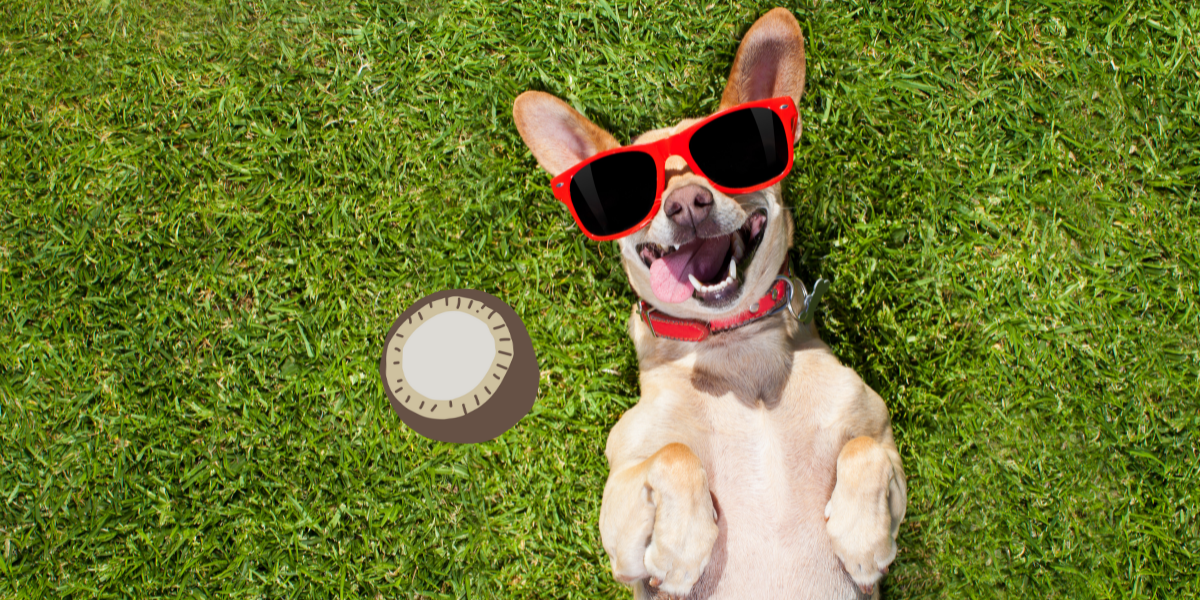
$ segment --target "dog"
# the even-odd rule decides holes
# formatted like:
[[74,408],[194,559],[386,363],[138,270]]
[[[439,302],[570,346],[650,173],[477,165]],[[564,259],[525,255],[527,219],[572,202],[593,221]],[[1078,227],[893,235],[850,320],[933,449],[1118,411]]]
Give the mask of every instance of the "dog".
[[[632,586],[634,598],[878,598],[878,585],[896,554],[896,537],[906,509],[907,486],[884,401],[820,341],[815,325],[793,317],[804,291],[785,301],[791,281],[782,276],[793,234],[792,217],[781,201],[781,184],[744,194],[727,194],[676,154],[664,159],[661,210],[644,226],[618,240],[622,264],[639,301],[627,323],[639,361],[641,398],[613,427],[605,447],[610,471],[603,493],[598,527],[616,579]],[[722,110],[769,98],[802,98],[806,64],[802,30],[791,12],[777,7],[754,23],[739,45],[720,106]],[[621,147],[612,136],[560,100],[543,92],[524,92],[514,102],[514,118],[518,131],[540,165],[555,177],[595,155]],[[654,143],[684,131],[701,120],[686,119],[672,127],[650,131],[634,139],[633,145]],[[733,257],[727,270],[710,259],[696,258],[710,247]],[[699,269],[707,279],[726,277],[720,284],[708,284],[695,277]]]

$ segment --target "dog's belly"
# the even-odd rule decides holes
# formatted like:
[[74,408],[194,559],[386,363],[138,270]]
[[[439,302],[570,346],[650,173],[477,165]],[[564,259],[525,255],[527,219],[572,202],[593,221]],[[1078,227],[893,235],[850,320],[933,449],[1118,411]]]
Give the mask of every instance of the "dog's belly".
[[709,565],[689,597],[698,599],[755,598],[801,599],[858,598],[858,591],[840,565],[832,549],[825,526],[824,509],[835,483],[839,442],[800,413],[723,402],[710,416],[723,421],[709,439],[706,465],[711,490],[717,504],[719,533]]

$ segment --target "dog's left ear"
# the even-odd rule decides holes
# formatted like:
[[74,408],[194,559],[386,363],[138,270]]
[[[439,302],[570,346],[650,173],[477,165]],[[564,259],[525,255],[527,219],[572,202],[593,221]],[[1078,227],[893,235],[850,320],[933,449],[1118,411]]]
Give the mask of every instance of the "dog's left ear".
[[789,96],[797,103],[804,92],[806,64],[803,33],[795,17],[785,8],[775,8],[757,20],[741,41],[728,82],[721,101],[721,109],[752,101],[784,96]]
[[621,146],[613,136],[594,124],[560,99],[544,92],[528,91],[515,98],[514,107],[514,119],[519,133],[541,166],[555,177],[579,162],[600,152]]

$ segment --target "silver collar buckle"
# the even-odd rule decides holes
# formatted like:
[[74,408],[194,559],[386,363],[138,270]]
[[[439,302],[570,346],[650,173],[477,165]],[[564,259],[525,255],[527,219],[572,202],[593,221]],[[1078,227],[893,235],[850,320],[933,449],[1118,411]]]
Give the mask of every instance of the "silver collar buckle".
[[[781,279],[788,284],[788,297],[785,305],[792,316],[802,323],[811,323],[815,315],[816,308],[829,286],[829,281],[819,278],[814,284],[813,292],[809,293],[803,281],[798,278],[791,278],[780,274],[777,279]],[[799,296],[803,298],[803,307],[798,314],[793,305],[793,299],[797,292]],[[778,312],[782,306],[771,313]]]

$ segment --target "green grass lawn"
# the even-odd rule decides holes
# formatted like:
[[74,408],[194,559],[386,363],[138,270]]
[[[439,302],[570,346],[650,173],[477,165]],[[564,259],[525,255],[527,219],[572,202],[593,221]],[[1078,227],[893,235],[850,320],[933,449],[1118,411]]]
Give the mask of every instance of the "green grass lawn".
[[[636,361],[624,324],[634,299],[616,261],[616,245],[584,239],[514,130],[511,100],[527,88],[554,92],[626,142],[634,133],[715,110],[739,37],[773,3],[495,2],[168,2],[2,0],[0,12],[0,598],[561,598],[624,597],[609,571],[597,528],[607,431],[638,396]],[[804,131],[784,196],[794,212],[802,277],[834,280],[818,319],[824,339],[888,401],[911,490],[887,597],[1173,598],[1200,597],[1200,8],[1180,0],[989,1],[809,0],[792,7],[808,38],[808,91],[801,103]],[[454,286],[480,289],[508,300],[529,328],[543,373],[534,411],[500,439],[473,447],[430,442],[407,429],[389,408],[376,369],[383,338],[395,317],[422,295]]]

